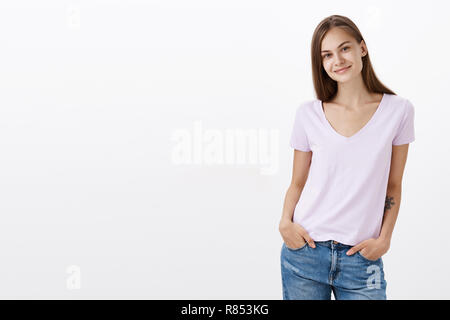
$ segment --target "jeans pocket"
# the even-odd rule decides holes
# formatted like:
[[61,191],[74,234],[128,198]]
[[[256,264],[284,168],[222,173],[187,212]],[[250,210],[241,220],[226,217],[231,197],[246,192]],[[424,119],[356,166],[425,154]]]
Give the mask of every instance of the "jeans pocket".
[[371,260],[367,258],[363,255],[362,254],[360,250],[356,252],[358,253],[357,254],[361,257],[367,261],[372,262],[377,262],[377,261],[381,259],[379,258],[375,260]]
[[288,250],[293,251],[298,251],[306,247],[308,243],[306,241],[305,244],[298,248],[292,248],[288,247],[284,242],[284,245]]

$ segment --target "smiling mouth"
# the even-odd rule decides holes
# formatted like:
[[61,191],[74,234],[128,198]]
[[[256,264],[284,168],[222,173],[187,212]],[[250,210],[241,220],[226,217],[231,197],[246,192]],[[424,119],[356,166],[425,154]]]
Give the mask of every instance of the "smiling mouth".
[[338,70],[334,71],[337,72],[341,72],[346,70],[350,68],[352,66],[348,66],[348,67]]

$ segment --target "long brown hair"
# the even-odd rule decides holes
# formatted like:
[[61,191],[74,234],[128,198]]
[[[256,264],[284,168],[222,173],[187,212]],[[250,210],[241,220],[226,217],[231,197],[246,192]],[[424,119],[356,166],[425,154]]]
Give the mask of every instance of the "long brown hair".
[[[321,45],[324,37],[328,30],[335,27],[341,28],[349,34],[359,43],[364,39],[356,25],[347,17],[339,15],[332,15],[320,21],[313,34],[311,46],[312,72],[314,88],[315,90],[317,99],[328,102],[334,98],[337,92],[337,82],[329,77],[322,65],[321,52]],[[362,58],[363,66],[361,73],[362,73],[362,78],[369,92],[374,93],[379,93],[396,94],[388,88],[382,84],[380,80],[376,76],[370,60],[369,53],[368,53]]]

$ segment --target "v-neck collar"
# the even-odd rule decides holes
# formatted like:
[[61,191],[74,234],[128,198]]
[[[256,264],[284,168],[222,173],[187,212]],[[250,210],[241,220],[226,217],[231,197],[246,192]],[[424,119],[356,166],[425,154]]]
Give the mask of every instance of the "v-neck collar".
[[361,129],[351,136],[347,137],[337,132],[332,126],[326,117],[325,114],[323,107],[323,102],[320,100],[316,100],[318,101],[319,111],[323,120],[325,124],[333,134],[341,139],[345,140],[349,140],[353,139],[361,134],[366,128],[370,126],[372,122],[374,122],[380,113],[385,103],[386,97],[387,96],[384,92],[381,100],[376,110],[372,116],[369,120]]

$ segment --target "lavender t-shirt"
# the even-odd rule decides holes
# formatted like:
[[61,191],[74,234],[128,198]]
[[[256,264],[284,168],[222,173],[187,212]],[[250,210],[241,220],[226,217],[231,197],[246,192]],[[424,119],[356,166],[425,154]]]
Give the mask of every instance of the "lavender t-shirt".
[[328,121],[322,107],[322,101],[317,99],[304,102],[297,108],[290,143],[291,147],[306,152],[312,151],[312,158],[308,177],[294,212],[293,221],[301,225],[315,241],[335,240],[344,244],[353,245],[370,238],[377,238],[380,232],[383,218],[391,159],[392,145],[407,144],[415,140],[414,125],[414,107],[410,101],[397,95],[384,94],[378,108],[366,125],[350,138],[337,133]]

